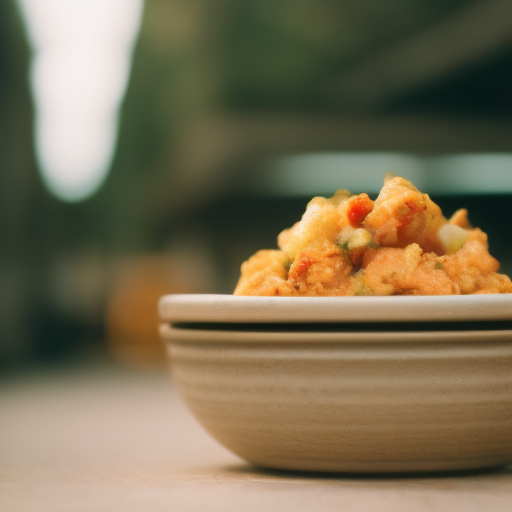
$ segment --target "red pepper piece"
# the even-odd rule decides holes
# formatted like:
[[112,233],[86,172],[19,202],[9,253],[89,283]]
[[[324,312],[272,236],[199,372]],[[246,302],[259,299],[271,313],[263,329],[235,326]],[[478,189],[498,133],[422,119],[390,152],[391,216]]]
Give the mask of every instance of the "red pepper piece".
[[306,255],[301,255],[299,260],[296,265],[293,265],[291,270],[288,276],[293,279],[297,279],[307,272],[307,271],[311,266],[314,262],[314,260],[310,258]]
[[413,220],[417,214],[427,209],[427,205],[420,206],[416,204],[411,201],[406,201],[405,204],[409,209],[404,218],[400,219],[400,223],[396,229],[402,229],[408,226]]
[[366,217],[373,209],[373,201],[365,194],[361,194],[361,195],[353,197],[349,199],[349,204],[347,212],[348,219],[351,225],[355,227],[360,226]]

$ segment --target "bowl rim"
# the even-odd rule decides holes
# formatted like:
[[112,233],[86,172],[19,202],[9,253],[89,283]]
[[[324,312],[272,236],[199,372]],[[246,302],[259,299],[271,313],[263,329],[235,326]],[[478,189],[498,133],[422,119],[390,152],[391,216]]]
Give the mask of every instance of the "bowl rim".
[[238,296],[226,294],[169,294],[161,297],[158,303],[158,313],[162,321],[172,323],[338,323],[391,322],[462,322],[485,321],[512,321],[512,294],[499,294],[432,296],[419,296],[325,297],[282,297]]

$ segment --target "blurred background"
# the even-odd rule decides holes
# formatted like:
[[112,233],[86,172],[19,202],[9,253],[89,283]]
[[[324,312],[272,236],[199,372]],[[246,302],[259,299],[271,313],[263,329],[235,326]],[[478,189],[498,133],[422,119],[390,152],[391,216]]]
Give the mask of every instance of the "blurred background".
[[0,371],[15,371],[28,365],[110,358],[132,367],[154,369],[163,366],[164,354],[157,335],[156,300],[165,293],[232,293],[242,261],[259,248],[275,248],[277,233],[298,220],[313,195],[330,195],[339,188],[376,194],[387,171],[406,176],[438,202],[447,216],[460,207],[468,207],[471,222],[489,233],[491,253],[502,262],[502,272],[512,274],[512,2],[506,0],[77,0],[7,0],[0,3]]

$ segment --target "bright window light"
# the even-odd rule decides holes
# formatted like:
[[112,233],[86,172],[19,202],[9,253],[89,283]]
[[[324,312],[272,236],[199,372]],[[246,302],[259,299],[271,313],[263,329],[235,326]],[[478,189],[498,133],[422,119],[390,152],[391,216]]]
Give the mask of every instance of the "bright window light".
[[428,169],[429,173],[428,180],[430,192],[440,194],[445,192],[463,194],[512,193],[512,154],[506,153],[483,153],[481,154],[459,154],[430,159]]
[[110,167],[116,145],[119,108],[125,93],[129,77],[132,49],[140,27],[144,0],[19,0],[33,52],[31,64],[31,85],[35,106],[35,142],[37,159],[44,183],[55,196],[67,201],[80,201],[92,195],[103,183]]
[[401,153],[383,152],[368,152],[354,153],[314,153],[294,155],[281,158],[274,162],[271,178],[271,187],[278,193],[309,196],[313,194],[328,195],[340,188],[344,188],[354,192],[377,193],[382,187],[384,175],[388,172],[402,176],[410,180],[420,188],[424,187],[425,175],[421,160],[413,156]]
[[378,193],[382,186],[384,177],[387,172],[407,178],[422,191],[432,194],[443,195],[512,193],[512,154],[508,153],[495,154],[491,153],[445,155],[436,157],[387,152],[366,152],[356,153],[314,153],[293,155],[277,159],[272,163],[269,175],[269,185],[270,191],[279,195],[296,195],[300,196],[329,195],[339,188],[345,188],[353,192]]

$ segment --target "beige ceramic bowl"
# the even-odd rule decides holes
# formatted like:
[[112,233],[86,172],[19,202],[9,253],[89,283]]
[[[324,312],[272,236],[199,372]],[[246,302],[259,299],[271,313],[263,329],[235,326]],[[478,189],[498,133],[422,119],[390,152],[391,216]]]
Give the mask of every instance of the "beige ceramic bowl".
[[205,428],[220,442],[246,460],[264,467],[299,470],[353,472],[389,472],[451,470],[497,466],[512,463],[512,296],[489,296],[473,297],[413,297],[306,299],[212,296],[166,296],[160,300],[161,334],[170,350],[174,376],[189,407]]

